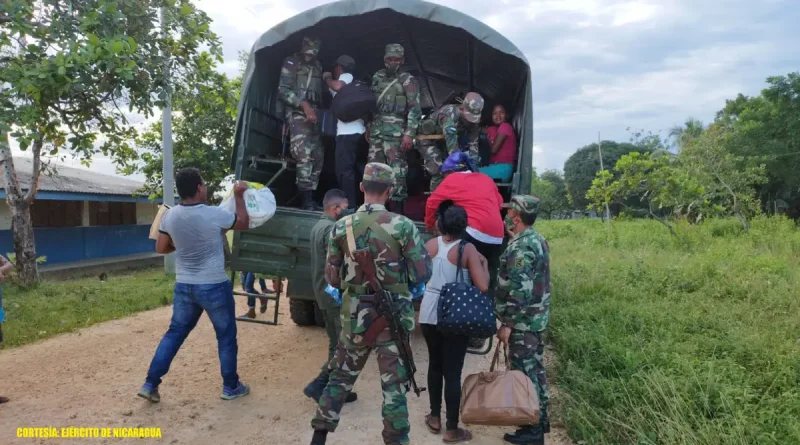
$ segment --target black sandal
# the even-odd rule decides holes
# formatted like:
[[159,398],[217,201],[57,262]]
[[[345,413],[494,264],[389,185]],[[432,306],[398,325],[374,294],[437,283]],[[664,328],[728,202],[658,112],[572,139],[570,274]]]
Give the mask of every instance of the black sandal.
[[439,417],[440,421],[440,425],[438,429],[434,427],[431,423],[431,419],[434,417],[429,414],[428,413],[425,417],[425,424],[426,426],[432,434],[436,434],[437,435],[441,433],[441,420]]

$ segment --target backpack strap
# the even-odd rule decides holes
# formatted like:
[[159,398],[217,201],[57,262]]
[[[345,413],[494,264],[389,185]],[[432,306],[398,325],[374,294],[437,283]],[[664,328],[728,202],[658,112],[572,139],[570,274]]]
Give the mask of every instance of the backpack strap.
[[[369,213],[363,212],[356,213],[358,214],[360,224],[356,229],[352,229],[352,218],[348,219],[354,239],[364,234],[367,229],[371,229],[375,236],[389,246],[389,248],[395,251],[399,251],[401,246],[399,242],[377,223],[378,217],[385,211],[373,211]],[[355,251],[355,242],[353,246],[347,246]]]

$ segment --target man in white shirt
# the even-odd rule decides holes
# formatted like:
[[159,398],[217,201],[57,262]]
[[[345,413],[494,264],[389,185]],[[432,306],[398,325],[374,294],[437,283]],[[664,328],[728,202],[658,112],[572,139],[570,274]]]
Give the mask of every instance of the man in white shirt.
[[[335,151],[335,170],[340,189],[344,191],[347,196],[350,207],[356,209],[358,200],[356,174],[356,157],[359,145],[364,136],[365,130],[365,125],[362,119],[351,122],[338,121]],[[328,72],[323,73],[323,79],[329,87],[331,94],[335,96],[346,84],[350,84],[354,80],[353,73],[355,69],[355,62],[353,58],[347,55],[342,55],[337,59],[332,73]]]

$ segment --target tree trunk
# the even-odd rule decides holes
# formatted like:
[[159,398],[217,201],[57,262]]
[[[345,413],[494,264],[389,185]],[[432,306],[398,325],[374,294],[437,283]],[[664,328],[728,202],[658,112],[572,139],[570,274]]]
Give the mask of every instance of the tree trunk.
[[33,150],[33,163],[34,169],[31,176],[31,183],[27,192],[23,194],[17,175],[8,141],[9,135],[4,132],[0,132],[0,166],[7,203],[12,213],[12,230],[15,253],[15,267],[21,283],[26,286],[32,285],[38,281],[38,270],[36,260],[34,234],[30,211],[31,204],[38,189],[38,182],[40,170],[40,156],[43,143],[41,139],[34,142]]
[[16,205],[12,207],[12,223],[13,241],[16,258],[15,264],[17,275],[24,286],[32,285],[38,281],[38,268],[36,258],[34,233],[33,229],[29,204],[23,200]]

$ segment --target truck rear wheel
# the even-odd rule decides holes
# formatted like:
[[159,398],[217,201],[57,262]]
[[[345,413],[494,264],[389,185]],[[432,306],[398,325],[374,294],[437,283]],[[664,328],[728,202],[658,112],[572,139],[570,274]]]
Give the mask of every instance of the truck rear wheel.
[[315,302],[296,299],[290,299],[289,303],[291,319],[299,326],[310,326],[316,324],[315,315]]
[[314,303],[315,319],[316,325],[320,327],[324,328],[326,323],[325,322],[324,318],[323,313],[319,307],[318,304]]

